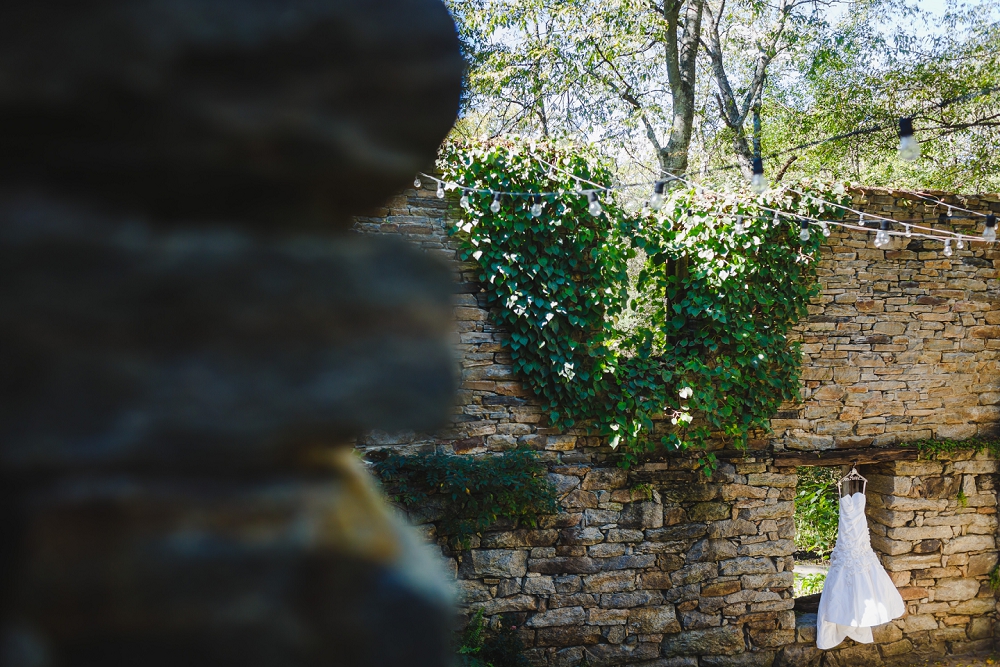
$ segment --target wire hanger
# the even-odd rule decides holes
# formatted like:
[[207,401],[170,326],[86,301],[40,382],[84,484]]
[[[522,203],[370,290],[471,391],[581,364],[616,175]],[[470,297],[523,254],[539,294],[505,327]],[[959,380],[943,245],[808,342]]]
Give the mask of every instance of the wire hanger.
[[868,480],[859,473],[856,468],[857,462],[855,461],[852,465],[849,473],[837,482],[838,492],[842,498],[844,495],[842,486],[846,481],[847,485],[847,495],[852,495],[858,492],[865,493]]

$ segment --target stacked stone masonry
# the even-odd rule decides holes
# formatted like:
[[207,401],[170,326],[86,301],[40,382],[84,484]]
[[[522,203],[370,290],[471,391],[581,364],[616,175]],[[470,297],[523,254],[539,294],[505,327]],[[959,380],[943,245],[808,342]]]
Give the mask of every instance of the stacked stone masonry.
[[[798,330],[804,350],[802,403],[784,406],[773,422],[774,433],[746,458],[723,461],[709,480],[684,456],[621,469],[609,462],[606,444],[582,432],[561,433],[548,429],[529,392],[512,374],[503,331],[492,324],[477,281],[478,267],[457,261],[457,246],[444,232],[449,206],[427,189],[398,195],[377,217],[358,219],[357,228],[364,233],[400,235],[452,263],[456,273],[456,341],[463,382],[451,427],[435,434],[373,432],[359,442],[361,448],[482,455],[528,444],[547,462],[563,511],[531,529],[499,525],[457,553],[435,531],[433,507],[412,516],[447,555],[465,608],[517,624],[533,665],[643,665],[647,667],[894,664],[920,657],[988,650],[994,633],[995,599],[987,580],[997,561],[995,463],[984,455],[958,454],[946,460],[885,463],[862,470],[870,479],[868,512],[873,545],[907,602],[908,616],[877,629],[875,645],[844,644],[833,652],[815,650],[815,616],[792,611],[795,469],[774,467],[775,452],[883,445],[917,438],[992,435],[1000,412],[1000,305],[999,256],[978,244],[945,258],[938,245],[900,238],[881,251],[856,232],[833,232],[818,267],[822,290]],[[856,195],[858,206],[906,220],[924,211],[902,195],[870,190]],[[1000,211],[996,198],[954,201],[968,208]]]

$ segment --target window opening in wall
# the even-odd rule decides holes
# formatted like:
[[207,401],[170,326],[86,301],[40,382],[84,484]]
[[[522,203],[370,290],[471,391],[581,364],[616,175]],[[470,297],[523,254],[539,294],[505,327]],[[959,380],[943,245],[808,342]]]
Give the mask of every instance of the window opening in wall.
[[841,476],[841,467],[802,466],[797,468],[798,480],[796,491],[794,520],[796,529],[795,544],[796,548],[794,570],[794,594],[796,598],[815,596],[818,604],[818,595],[822,591],[829,565],[829,555],[836,542],[839,513],[837,483]]

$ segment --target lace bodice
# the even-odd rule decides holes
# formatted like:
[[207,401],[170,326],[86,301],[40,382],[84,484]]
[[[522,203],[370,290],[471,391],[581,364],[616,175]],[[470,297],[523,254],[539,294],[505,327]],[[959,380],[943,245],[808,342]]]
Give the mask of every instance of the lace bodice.
[[846,568],[855,569],[867,567],[873,563],[879,564],[877,557],[871,547],[869,531],[865,512],[866,498],[862,492],[840,498],[840,510],[837,541],[831,555],[831,566],[840,565]]

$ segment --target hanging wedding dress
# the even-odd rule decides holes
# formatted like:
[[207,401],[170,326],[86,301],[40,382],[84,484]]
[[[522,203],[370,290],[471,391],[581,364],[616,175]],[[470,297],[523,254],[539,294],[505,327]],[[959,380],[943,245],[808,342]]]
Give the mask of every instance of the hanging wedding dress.
[[[860,643],[873,643],[872,628],[905,614],[905,604],[871,547],[865,509],[866,499],[863,486],[861,491],[840,497],[840,510],[837,542],[831,554],[831,563],[820,599],[817,621],[817,646],[821,649],[833,648],[849,637]],[[844,480],[865,480],[853,468],[851,473],[838,483],[838,489]]]

